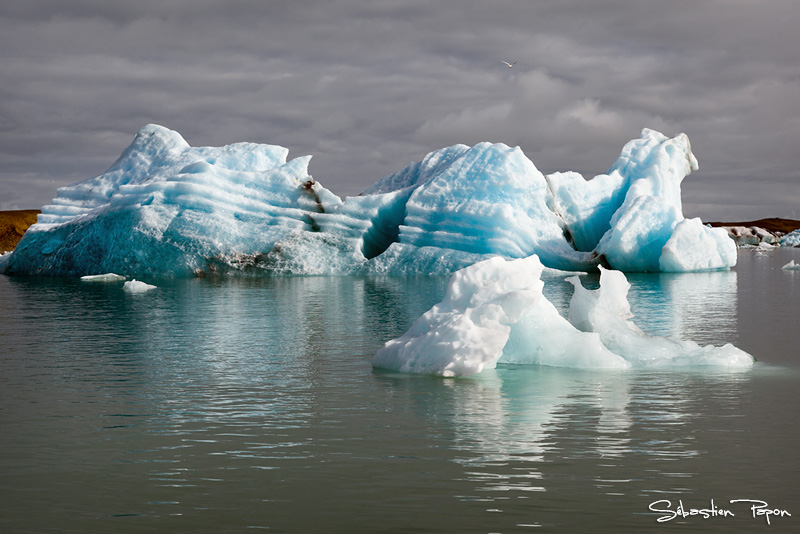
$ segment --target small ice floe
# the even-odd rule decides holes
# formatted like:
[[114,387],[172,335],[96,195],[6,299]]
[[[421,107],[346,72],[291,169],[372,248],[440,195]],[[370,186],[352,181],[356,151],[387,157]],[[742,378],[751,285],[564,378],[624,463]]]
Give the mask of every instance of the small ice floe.
[[763,257],[770,256],[773,251],[777,248],[777,246],[764,242],[752,247],[755,256],[759,257]]
[[133,279],[125,282],[123,286],[123,290],[132,293],[142,293],[156,288],[156,286],[152,285]]
[[117,282],[126,280],[125,276],[114,274],[116,273],[107,273],[103,274],[82,276],[80,281],[91,282]]
[[796,261],[792,260],[781,268],[784,270],[796,270],[800,271],[800,263],[796,263],[794,262]]

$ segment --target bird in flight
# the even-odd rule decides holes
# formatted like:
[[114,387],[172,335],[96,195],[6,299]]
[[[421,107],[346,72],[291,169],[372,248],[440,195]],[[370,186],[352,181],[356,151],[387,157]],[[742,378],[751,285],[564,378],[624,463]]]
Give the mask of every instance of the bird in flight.
[[503,60],[500,61],[505,64],[508,68],[512,68],[517,62],[518,61],[515,61],[511,63],[507,62]]

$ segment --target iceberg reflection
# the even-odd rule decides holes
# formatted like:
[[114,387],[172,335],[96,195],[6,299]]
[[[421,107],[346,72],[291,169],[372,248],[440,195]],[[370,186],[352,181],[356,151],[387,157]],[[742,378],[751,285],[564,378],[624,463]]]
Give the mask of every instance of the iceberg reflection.
[[[573,472],[575,477],[593,479],[596,490],[609,495],[653,491],[681,493],[701,469],[698,465],[692,470],[691,458],[703,463],[708,452],[698,437],[710,417],[726,418],[729,422],[715,425],[720,434],[713,439],[726,439],[735,434],[743,383],[750,379],[749,372],[733,370],[671,372],[649,371],[604,372],[529,366],[500,367],[465,379],[438,381],[430,378],[378,372],[376,376],[391,383],[394,390],[403,381],[410,399],[425,399],[416,405],[426,419],[439,426],[444,422],[452,428],[453,461],[463,467],[459,479],[472,485],[473,491],[457,495],[462,500],[492,501],[513,498],[524,498],[532,492],[545,493],[553,486],[560,486],[551,478]],[[647,465],[647,470],[629,471],[635,457],[637,465]]]
[[626,276],[631,284],[629,299],[638,325],[649,334],[678,339],[690,339],[701,344],[717,344],[736,341],[737,291],[738,285],[737,272],[733,270],[705,272],[648,274],[630,274]]

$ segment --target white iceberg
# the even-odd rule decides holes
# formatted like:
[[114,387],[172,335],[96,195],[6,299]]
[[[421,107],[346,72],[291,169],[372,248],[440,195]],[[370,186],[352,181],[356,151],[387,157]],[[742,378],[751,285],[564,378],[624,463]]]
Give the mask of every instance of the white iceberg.
[[800,263],[796,263],[793,259],[789,263],[785,264],[782,268],[784,270],[800,270]]
[[543,284],[540,279],[542,265],[535,255],[509,262],[499,256],[473,265],[454,273],[449,282],[444,299],[420,317],[402,337],[388,342],[374,357],[373,365],[398,371],[451,376],[473,374],[495,366],[508,339],[512,324],[516,323],[543,298],[541,291]]
[[607,270],[601,267],[600,286],[597,290],[586,290],[577,276],[569,278],[575,289],[569,308],[569,322],[582,331],[599,333],[602,342],[608,349],[622,357],[636,367],[697,366],[750,367],[754,361],[752,356],[729,343],[722,346],[701,346],[692,341],[647,335],[631,321],[633,316],[627,297],[630,286],[623,272]]
[[114,274],[116,273],[104,273],[106,274],[93,275],[89,275],[81,276],[81,281],[88,282],[115,282],[127,280],[125,276]]
[[693,342],[646,335],[630,321],[632,315],[627,298],[629,285],[623,273],[601,268],[600,288],[593,291],[584,288],[576,276],[570,279],[575,288],[567,321],[542,294],[542,264],[535,256],[509,261],[498,257],[475,264],[457,272],[451,277],[444,299],[419,318],[403,336],[387,342],[372,359],[375,367],[403,372],[455,376],[475,374],[500,364],[535,364],[561,367],[619,369],[676,366],[716,366],[742,368],[753,366],[754,358],[732,345],[702,347]]
[[129,281],[126,281],[123,285],[123,290],[130,293],[141,293],[156,289],[157,286],[148,284],[144,282],[138,281],[133,279]]
[[704,226],[699,218],[682,220],[676,224],[671,236],[663,247],[659,262],[659,267],[662,272],[678,272],[722,269],[736,264],[737,258],[736,246],[732,246],[733,242],[724,229]]
[[81,276],[99,272],[122,272],[137,276],[186,276],[233,272],[271,274],[448,273],[493,256],[520,258],[536,254],[547,267],[573,271],[594,270],[599,263],[624,271],[686,271],[726,268],[736,264],[735,244],[719,232],[683,218],[679,183],[698,165],[684,134],[671,139],[646,128],[640,138],[628,142],[608,173],[587,181],[574,172],[543,175],[519,149],[500,144],[457,145],[432,152],[422,160],[384,178],[357,197],[338,198],[308,174],[309,155],[287,161],[287,148],[245,142],[221,147],[191,147],[178,133],[153,124],[143,127],[117,161],[102,175],[61,189],[50,205],[44,206],[36,224],[30,227],[11,256],[0,267],[5,273]]

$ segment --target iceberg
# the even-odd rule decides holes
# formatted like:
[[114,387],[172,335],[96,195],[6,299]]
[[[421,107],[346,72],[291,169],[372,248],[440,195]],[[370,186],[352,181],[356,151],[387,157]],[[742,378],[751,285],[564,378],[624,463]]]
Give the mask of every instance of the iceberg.
[[714,366],[732,368],[747,368],[753,365],[754,357],[728,343],[722,347],[701,346],[694,342],[647,335],[634,324],[627,296],[630,286],[623,272],[601,268],[600,287],[595,290],[586,290],[575,275],[568,280],[575,286],[567,320],[542,294],[542,263],[533,255],[526,258],[510,260],[497,257],[474,264],[453,274],[442,301],[418,318],[405,334],[386,343],[373,357],[373,367],[408,373],[432,374],[447,377],[470,375],[504,364],[532,364],[563,367],[602,369],[658,368],[696,366]]
[[420,317],[403,336],[386,343],[372,359],[375,367],[411,373],[433,374],[447,377],[468,375],[495,368],[498,362],[518,364],[525,363],[600,368],[626,368],[631,365],[604,347],[598,334],[581,332],[572,326],[543,295],[541,276],[544,267],[536,254],[527,257],[508,261],[500,257],[491,258],[462,269],[452,275],[443,300]]
[[699,218],[685,219],[677,223],[670,237],[662,248],[661,255],[659,259],[659,267],[662,272],[677,272],[720,269],[735,265],[737,258],[736,246],[731,246],[732,241],[724,229],[704,226]]
[[724,227],[728,234],[735,242],[739,247],[750,246],[757,246],[763,243],[770,245],[774,245],[781,242],[781,238],[777,236],[772,232],[763,228],[756,226],[727,226]]
[[126,281],[123,285],[123,290],[129,293],[143,293],[157,288],[153,285],[133,279],[134,280]]
[[458,271],[451,277],[443,300],[421,316],[403,336],[386,343],[373,359],[373,366],[401,371],[450,376],[473,374],[494,367],[508,339],[512,324],[516,323],[543,298],[541,291],[543,284],[539,279],[543,266],[535,255],[509,262],[497,256]]
[[783,236],[780,241],[781,246],[788,247],[800,247],[800,229],[791,232]]
[[177,132],[152,124],[141,128],[128,148],[104,174],[63,188],[27,231],[12,254],[0,258],[0,271],[8,274],[83,276],[110,271],[127,276],[180,277],[234,274],[274,275],[447,274],[491,257],[522,258],[536,254],[546,267],[570,271],[596,270],[599,264],[622,271],[686,271],[729,268],[736,263],[735,245],[723,232],[683,218],[679,183],[698,166],[685,134],[670,138],[649,129],[627,144],[607,174],[588,180],[573,172],[542,174],[520,149],[500,143],[456,145],[431,152],[425,158],[381,179],[358,196],[341,199],[312,178],[307,169],[311,155],[287,160],[288,149],[274,145],[239,143],[221,147],[191,147]]
[[106,274],[93,275],[89,275],[81,276],[81,281],[88,282],[114,282],[125,281],[126,277],[112,273],[104,273]]
[[782,270],[795,270],[800,271],[800,263],[796,263],[793,259],[789,263],[785,264],[782,268]]
[[568,279],[575,289],[569,308],[569,322],[581,331],[598,333],[604,346],[636,367],[700,366],[714,366],[735,368],[752,366],[754,360],[752,356],[729,343],[722,346],[702,346],[690,340],[680,340],[648,335],[632,322],[633,317],[627,297],[630,286],[623,272],[610,270],[600,267],[600,287],[593,291],[583,287],[578,277],[574,276]]

